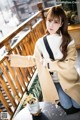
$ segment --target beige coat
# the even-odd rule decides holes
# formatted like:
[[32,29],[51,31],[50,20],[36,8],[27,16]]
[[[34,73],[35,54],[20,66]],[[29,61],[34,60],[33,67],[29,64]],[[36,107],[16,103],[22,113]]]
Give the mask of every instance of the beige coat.
[[50,69],[47,69],[49,68],[43,66],[40,62],[41,57],[42,58],[39,49],[38,51],[38,47],[36,45],[35,48],[34,55],[32,56],[24,56],[26,57],[17,55],[11,55],[11,66],[14,67],[28,67],[36,65],[37,67],[39,78],[40,83],[41,85],[43,96],[44,101],[46,101],[54,103],[58,100],[59,100],[59,98],[55,87],[51,77],[49,73],[49,71],[56,71],[58,75],[59,80],[62,87],[65,92],[78,103],[80,104],[80,79],[78,74],[75,68],[76,55],[76,51],[74,43],[73,45],[69,45],[68,48],[68,53],[67,57],[65,61],[61,62],[57,60],[55,61],[51,61],[50,59],[46,60],[46,63],[49,63]]

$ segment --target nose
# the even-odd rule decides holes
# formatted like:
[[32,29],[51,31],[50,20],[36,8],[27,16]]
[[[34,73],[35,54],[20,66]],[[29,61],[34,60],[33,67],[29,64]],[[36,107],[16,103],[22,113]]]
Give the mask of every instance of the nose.
[[50,25],[50,27],[54,27],[54,22],[51,22]]

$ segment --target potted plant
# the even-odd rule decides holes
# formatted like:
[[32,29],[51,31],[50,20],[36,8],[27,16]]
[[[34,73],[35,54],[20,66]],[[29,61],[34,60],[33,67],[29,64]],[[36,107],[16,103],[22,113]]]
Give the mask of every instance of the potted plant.
[[41,111],[38,99],[31,94],[30,94],[26,97],[25,102],[27,105],[28,109],[32,115],[37,116],[38,116]]

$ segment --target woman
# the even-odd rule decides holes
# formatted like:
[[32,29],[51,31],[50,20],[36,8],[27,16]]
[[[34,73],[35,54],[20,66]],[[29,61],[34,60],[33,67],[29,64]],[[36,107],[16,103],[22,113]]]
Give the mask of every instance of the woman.
[[48,12],[46,21],[47,33],[46,35],[41,38],[36,42],[34,54],[33,56],[25,56],[27,57],[21,56],[11,56],[11,64],[12,66],[21,67],[25,67],[37,65],[37,68],[40,82],[43,94],[43,97],[45,101],[56,102],[59,100],[58,106],[59,105],[65,110],[67,114],[71,114],[80,111],[80,79],[75,67],[76,55],[76,50],[75,46],[74,41],[70,36],[68,32],[68,23],[67,18],[64,11],[63,10],[60,6],[54,6],[56,7],[52,7]]

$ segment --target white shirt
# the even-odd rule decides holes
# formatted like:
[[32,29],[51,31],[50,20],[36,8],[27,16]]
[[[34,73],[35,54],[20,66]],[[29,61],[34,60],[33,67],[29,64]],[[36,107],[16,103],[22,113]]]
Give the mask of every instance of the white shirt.
[[[54,57],[55,60],[63,58],[63,55],[61,51],[60,46],[62,42],[62,35],[54,34],[50,35],[47,35],[47,40],[50,47],[53,53]],[[36,43],[38,47],[44,58],[45,59],[49,58],[49,55],[46,49],[43,39],[43,37],[39,39],[38,39],[37,43]],[[58,77],[56,72],[55,71],[52,77],[54,81],[54,82],[58,82]],[[68,46],[74,43],[73,39],[69,44]]]
[[[61,59],[63,56],[63,55],[60,49],[60,46],[62,42],[62,36],[60,36],[57,34],[53,34],[51,35],[47,35],[47,40],[52,51],[54,56],[55,60],[57,59]],[[50,57],[49,56],[49,55],[46,49],[44,44],[43,37],[41,38],[37,41],[37,45],[43,55],[45,59]]]

